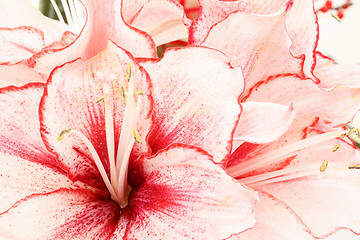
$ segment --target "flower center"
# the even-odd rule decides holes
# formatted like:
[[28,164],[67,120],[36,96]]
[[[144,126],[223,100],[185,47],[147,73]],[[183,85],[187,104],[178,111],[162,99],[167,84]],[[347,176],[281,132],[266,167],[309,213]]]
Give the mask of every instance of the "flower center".
[[[110,173],[108,175],[99,156],[91,142],[82,132],[72,129],[64,129],[59,135],[58,140],[60,141],[64,138],[64,134],[71,132],[78,136],[87,147],[93,158],[95,163],[112,198],[115,201],[123,208],[127,206],[128,202],[128,197],[131,191],[131,188],[127,181],[128,175],[128,170],[129,158],[132,150],[135,143],[141,143],[138,131],[136,129],[136,125],[140,110],[141,103],[143,92],[134,90],[134,82],[131,73],[131,66],[129,63],[127,70],[127,92],[123,86],[122,89],[122,95],[125,107],[118,146],[116,150],[115,141],[114,123],[113,116],[113,107],[110,86],[106,83],[103,84],[103,92],[104,96],[95,101],[97,103],[104,102],[105,114],[105,120],[106,142],[110,169]],[[104,77],[102,73],[98,73],[98,77],[107,80],[109,77]],[[134,96],[138,96],[136,101]],[[104,81],[108,83],[112,81]]]
[[[294,156],[304,149],[334,139],[339,138],[343,139],[347,135],[359,149],[360,137],[360,129],[356,129],[351,125],[347,125],[347,131],[337,131],[329,132],[318,135],[302,140],[267,153],[256,156],[249,161],[232,166],[227,169],[228,174],[239,179],[240,182],[249,186],[254,187],[293,179],[307,176],[321,174],[326,171],[328,165],[328,161],[322,161],[321,167],[319,163],[310,164],[302,167],[289,167],[284,169],[267,172],[243,178],[240,177],[245,174],[273,164],[281,163],[285,159]],[[334,169],[343,169],[343,163],[336,163],[331,166],[336,165]],[[341,144],[337,144],[332,151],[334,152],[338,150]],[[352,169],[352,165],[347,168]]]

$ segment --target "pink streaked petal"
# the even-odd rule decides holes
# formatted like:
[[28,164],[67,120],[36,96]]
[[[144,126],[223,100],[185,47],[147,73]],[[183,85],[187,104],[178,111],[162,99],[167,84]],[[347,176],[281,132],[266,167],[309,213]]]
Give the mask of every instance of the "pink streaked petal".
[[[296,178],[292,180],[284,181],[264,185],[252,186],[256,189],[268,192],[287,204],[301,219],[309,228],[316,237],[324,237],[342,228],[347,228],[360,235],[360,221],[359,217],[360,207],[357,203],[360,196],[360,172],[356,169],[348,169],[349,165],[358,163],[360,156],[360,151],[345,143],[340,140],[336,139],[304,150],[298,153],[296,158],[292,162],[286,169],[299,169],[299,173],[304,173],[305,177]],[[324,160],[328,161],[328,165],[325,172],[320,172],[320,167]],[[335,152],[333,152],[334,146],[339,143],[341,144],[340,148]],[[309,170],[304,170],[306,166]]]
[[253,191],[236,182],[224,172],[222,168],[214,164],[211,157],[200,149],[181,145],[174,145],[148,159],[142,159],[144,180],[142,184],[131,193],[129,201],[129,207],[122,212],[120,222],[128,223],[125,233],[125,239],[222,239],[228,237],[232,234],[241,232],[253,226],[255,222],[253,209],[257,199],[257,194]]
[[39,83],[32,83],[20,88],[11,86],[9,87],[0,89],[0,110],[1,114],[0,137],[0,153],[5,154],[50,166],[54,168],[58,168],[56,159],[54,155],[48,152],[41,138],[39,128],[40,130],[39,115],[38,116],[39,103],[44,89],[44,85]]
[[0,29],[0,64],[9,64],[18,62],[24,59],[30,58],[34,54],[39,51],[45,46],[45,42],[43,33],[37,29],[29,27],[20,27],[12,29]]
[[190,29],[189,43],[194,44],[201,44],[205,39],[209,31],[212,26],[228,17],[230,14],[238,11],[246,13],[261,14],[269,14],[278,11],[282,6],[283,8],[288,0],[278,1],[264,1],[260,0],[232,1],[205,0],[200,0],[200,11],[197,17],[193,22]]
[[111,200],[102,198],[101,196],[95,194],[89,190],[83,189],[72,190],[68,189],[62,189],[46,194],[32,195],[18,202],[6,212],[0,214],[0,235],[13,239],[94,239],[106,238],[113,232],[119,217],[120,210],[117,204]]
[[239,122],[234,134],[234,137],[240,140],[248,142],[260,144],[272,142],[276,140],[282,136],[288,129],[293,121],[295,116],[295,112],[292,106],[286,106],[269,102],[246,102],[241,104],[242,106],[242,111]]
[[[146,2],[142,3],[137,12],[132,15],[127,17],[127,23],[132,26],[141,30],[148,33],[154,40],[157,46],[180,39],[184,39],[188,38],[188,25],[190,25],[190,21],[185,15],[183,7],[175,1],[171,0],[153,0]],[[132,3],[127,5],[133,5],[133,0],[129,1],[125,1],[123,4],[126,2],[130,2]],[[128,10],[125,6],[123,9],[123,14]]]
[[143,65],[148,72],[153,83],[155,125],[149,139],[149,143],[154,153],[173,143],[180,143],[199,146],[213,155],[216,162],[220,162],[228,156],[231,146],[232,132],[236,125],[240,112],[240,107],[237,100],[243,89],[242,73],[240,68],[232,68],[224,55],[217,51],[201,47],[191,47],[180,49],[174,49],[166,52],[163,59],[157,62],[153,61],[144,62]]
[[29,195],[37,193],[45,193],[73,185],[76,186],[69,179],[64,172],[58,169],[47,167],[46,165],[37,163],[28,159],[23,159],[15,155],[11,155],[7,153],[1,153],[0,158],[0,183],[1,187],[0,196],[0,212],[3,212],[7,210],[17,201],[24,198]]
[[260,200],[256,207],[255,211],[256,215],[256,223],[254,227],[240,234],[229,239],[234,240],[280,240],[314,240],[314,238],[311,234],[309,229],[308,229],[297,215],[284,203],[275,198],[269,194],[263,192],[259,192]]
[[[57,139],[60,133],[65,129],[69,128],[82,132],[91,142],[95,148],[107,171],[109,170],[108,156],[106,139],[104,102],[95,103],[96,100],[104,96],[103,89],[103,84],[107,84],[110,88],[113,114],[115,147],[118,145],[125,106],[122,98],[121,87],[127,91],[126,69],[128,64],[131,64],[132,74],[136,91],[141,90],[144,94],[136,127],[140,135],[141,144],[135,144],[132,153],[132,159],[149,150],[146,139],[151,123],[151,114],[152,102],[150,88],[150,81],[147,73],[134,60],[129,54],[110,41],[106,49],[90,60],[83,62],[79,60],[72,62],[54,70],[47,84],[44,96],[41,102],[40,113],[41,129],[44,140],[50,150],[60,156],[62,167],[67,170],[73,180],[81,179],[92,184],[102,184],[98,181],[100,176],[89,151],[82,141],[70,132],[60,143]],[[99,73],[109,78],[100,78]]]
[[29,1],[25,0],[15,0],[9,1],[5,0],[1,0],[0,3],[1,14],[0,17],[0,28],[14,28],[22,26],[29,26],[41,30],[44,34],[46,44],[49,44],[61,38],[61,36],[68,26],[52,19],[46,17],[36,8]]
[[202,45],[222,51],[230,60],[232,65],[243,69],[246,89],[245,93],[258,82],[265,80],[270,76],[285,73],[299,74],[302,70],[302,60],[294,58],[289,51],[288,47],[291,43],[285,28],[287,10],[283,10],[271,15],[255,15],[242,12],[237,12],[230,15],[225,19],[212,27],[207,37]]

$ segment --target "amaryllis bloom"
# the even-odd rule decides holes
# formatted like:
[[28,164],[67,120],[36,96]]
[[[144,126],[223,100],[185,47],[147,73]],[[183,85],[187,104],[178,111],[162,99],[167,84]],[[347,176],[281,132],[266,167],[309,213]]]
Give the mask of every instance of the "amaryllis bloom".
[[[144,62],[152,77],[139,65],[129,53],[110,42],[104,51],[86,61],[75,60],[53,70],[46,85],[39,83],[31,83],[24,86],[3,88],[0,95],[2,119],[0,143],[1,159],[0,178],[1,190],[0,236],[12,239],[208,239],[222,239],[246,230],[254,225],[254,205],[257,199],[257,194],[228,176],[222,168],[214,163],[229,155],[232,132],[241,110],[236,100],[242,89],[237,83],[242,71],[230,67],[224,54],[205,48],[188,48],[183,50],[169,51],[161,61]],[[171,76],[165,67],[190,53],[194,54],[187,66],[200,69],[197,75],[190,75],[183,69],[174,68]],[[206,146],[206,142],[216,155],[212,156],[197,146]],[[188,144],[172,144],[182,138],[188,139]],[[210,88],[205,93],[199,85],[207,83]],[[212,131],[204,127],[216,124],[218,128]],[[151,154],[148,142],[156,149],[156,154]],[[220,103],[230,106],[222,110],[216,106]],[[183,99],[177,98],[180,93],[187,93]],[[199,66],[207,58],[209,65]],[[167,98],[156,98],[166,93]]]
[[[360,65],[344,66],[336,65],[316,50],[318,39],[318,31],[317,18],[312,1],[232,1],[200,0],[200,12],[190,27],[189,44],[214,48],[226,54],[232,65],[242,67],[245,81],[245,90],[239,99],[243,108],[240,120],[234,134],[233,153],[227,165],[227,172],[246,185],[260,192],[260,203],[257,209],[257,223],[253,229],[239,235],[240,239],[272,239],[309,239],[330,237],[334,239],[357,239],[360,234],[358,215],[359,211],[355,202],[359,195],[359,173],[353,165],[360,162],[359,151],[353,141],[358,135],[344,129],[346,125],[360,109],[360,96],[359,87]],[[289,109],[279,106],[270,108],[272,104],[267,101],[289,106]],[[340,138],[347,134],[353,140],[345,142]],[[327,166],[325,173],[318,169]]]
[[[2,81],[0,86],[5,86],[10,84],[20,86],[29,82],[45,82],[53,68],[62,64],[80,57],[85,60],[91,58],[104,49],[109,39],[132,53],[135,57],[156,57],[156,46],[179,39],[187,38],[190,21],[186,18],[182,6],[175,1],[159,0],[149,2],[145,1],[126,1],[114,0],[105,2],[96,0],[71,1],[63,6],[70,25],[47,18],[25,0],[15,0],[10,3],[4,0],[0,2],[1,9],[0,42],[1,49],[0,70],[3,76],[7,76]],[[158,13],[154,14],[155,6]]]

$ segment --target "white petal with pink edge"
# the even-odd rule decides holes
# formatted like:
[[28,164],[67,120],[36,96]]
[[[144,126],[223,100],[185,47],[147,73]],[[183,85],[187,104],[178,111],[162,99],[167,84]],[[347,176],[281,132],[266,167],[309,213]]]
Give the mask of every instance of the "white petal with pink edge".
[[293,121],[295,116],[295,112],[292,106],[286,106],[269,102],[252,102],[250,101],[242,103],[241,102],[242,110],[239,122],[234,134],[234,140],[238,141],[239,140],[253,143],[262,144],[271,142],[276,140],[282,136],[288,129]]
[[224,55],[217,51],[201,47],[187,47],[189,48],[169,50],[165,53],[164,58],[157,62],[153,61],[146,62],[142,64],[148,72],[152,80],[153,86],[155,125],[148,142],[155,153],[173,143],[180,143],[198,146],[211,153],[214,157],[215,161],[219,162],[228,156],[231,146],[232,133],[240,113],[240,107],[237,100],[243,89],[243,81],[241,68],[232,68]]
[[27,0],[15,0],[9,1],[5,0],[1,0],[0,3],[1,14],[0,17],[0,28],[14,28],[22,26],[29,26],[41,30],[44,34],[46,44],[50,44],[50,43],[60,39],[64,31],[68,30],[68,26],[52,19],[46,17],[36,8]]
[[129,7],[135,6],[138,1],[134,4],[133,0],[123,2],[123,15],[127,14],[126,21],[129,25],[148,33],[153,39],[157,46],[180,39],[188,39],[188,25],[190,25],[190,20],[185,15],[183,7],[175,1],[171,0],[154,0],[146,2],[142,2],[137,8],[136,12],[130,9],[131,13],[126,14]]
[[129,199],[129,208],[122,211],[121,221],[127,226],[125,232],[125,239],[220,239],[228,237],[232,234],[241,232],[253,226],[254,222],[253,208],[257,200],[257,194],[253,191],[238,183],[230,177],[218,166],[212,162],[212,158],[200,149],[181,145],[174,145],[148,159],[142,158],[144,179],[138,188],[134,189]]
[[84,189],[70,190],[72,189],[61,189],[52,193],[32,195],[18,202],[6,212],[0,214],[0,235],[13,239],[74,239],[105,238],[113,232],[117,223],[120,211],[116,203],[110,200],[101,197],[88,190]]

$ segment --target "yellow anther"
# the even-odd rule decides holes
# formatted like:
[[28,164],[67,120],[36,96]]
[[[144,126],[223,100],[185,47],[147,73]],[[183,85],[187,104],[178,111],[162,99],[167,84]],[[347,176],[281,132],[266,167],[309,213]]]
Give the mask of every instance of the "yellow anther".
[[121,92],[122,99],[125,105],[126,105],[126,95],[125,90],[123,86],[122,85],[120,90]]
[[325,170],[326,170],[328,165],[328,161],[324,160],[322,163],[321,167],[320,168],[320,172],[325,172]]
[[59,135],[57,139],[58,141],[62,141],[64,139],[65,135],[66,134],[70,132],[71,130],[71,128],[67,128],[67,129],[62,130]]
[[101,97],[100,97],[94,101],[96,102],[94,103],[99,103],[105,99],[105,97],[103,96]]
[[133,130],[133,136],[136,143],[141,143],[140,137],[138,132],[134,127]]
[[135,96],[140,95],[144,95],[144,93],[140,90],[136,91],[134,91],[134,95],[137,95]]
[[353,128],[351,130],[350,128],[349,135],[352,135],[356,130],[357,129]]
[[336,144],[338,145],[335,145],[334,150],[333,148],[332,152],[336,152],[340,147],[340,144]]
[[349,169],[360,169],[360,164],[351,164],[353,165],[349,165],[348,168]]
[[340,135],[340,138],[343,139],[347,134],[348,133],[344,133]]
[[131,76],[131,65],[132,64],[128,63],[126,71],[126,78],[129,83]]
[[359,139],[360,137],[360,128],[357,128],[357,133]]

